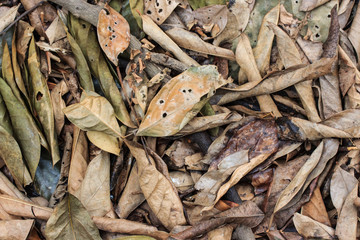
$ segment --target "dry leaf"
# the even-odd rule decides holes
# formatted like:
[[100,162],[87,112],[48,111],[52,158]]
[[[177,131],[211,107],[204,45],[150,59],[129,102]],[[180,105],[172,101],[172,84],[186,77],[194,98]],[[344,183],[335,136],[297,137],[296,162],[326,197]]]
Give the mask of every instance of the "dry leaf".
[[61,135],[60,134],[65,122],[65,116],[62,110],[62,109],[66,107],[66,105],[62,97],[65,94],[69,91],[65,81],[63,80],[55,86],[52,90],[50,94],[52,100],[52,104],[54,112],[54,114],[55,126],[57,135]]
[[74,126],[73,141],[72,152],[71,157],[69,174],[68,179],[68,192],[74,195],[76,191],[80,188],[82,182],[85,176],[85,174],[88,164],[89,158],[88,143],[84,132],[78,128],[79,127]]
[[111,105],[104,97],[98,96],[86,95],[84,99],[79,103],[71,105],[63,109],[63,111],[68,119],[78,127],[85,131],[98,131],[116,137],[122,136],[120,129],[115,116],[114,110]]
[[12,23],[15,18],[17,14],[18,9],[20,6],[20,4],[16,5],[18,6],[14,6],[12,7],[7,9],[6,13],[0,17],[0,32],[4,30],[10,23]]
[[112,204],[110,200],[110,156],[108,152],[101,151],[101,153],[91,160],[88,166],[83,180],[81,186],[76,193],[79,199],[91,217],[96,216],[102,217],[112,209]]
[[298,213],[294,213],[293,221],[297,231],[303,236],[307,238],[314,238],[329,239],[333,239],[335,234],[335,233],[334,229],[316,221],[306,216],[302,215]]
[[132,142],[124,141],[129,148],[132,154],[135,158],[137,162],[140,186],[145,197],[149,205],[158,218],[165,227],[170,230],[177,225],[184,225],[186,222],[183,212],[182,204],[179,198],[173,189],[170,183],[155,167],[153,162],[148,162],[150,161],[147,157],[144,150],[137,144]]
[[183,128],[197,113],[201,109],[196,109],[196,105],[201,103],[200,101],[202,97],[210,92],[210,94],[218,88],[230,81],[223,79],[214,66],[210,66],[193,67],[172,79],[167,84],[166,83],[152,100],[143,121],[140,126],[137,133],[138,136],[169,136],[175,134]]
[[145,0],[144,3],[144,13],[150,17],[155,22],[159,25],[161,25],[170,15],[179,4],[184,4],[184,0],[158,0],[154,1],[150,0]]
[[352,175],[341,168],[339,166],[334,173],[331,179],[330,192],[331,199],[333,204],[337,210],[339,215],[341,212],[341,210],[345,201],[345,200],[350,193],[354,188],[358,182],[356,178]]
[[23,240],[28,239],[28,236],[34,224],[34,220],[8,220],[6,221],[0,221],[0,239],[7,240]]
[[332,226],[331,225],[322,196],[321,197],[321,192],[319,187],[317,187],[314,191],[312,197],[311,195],[310,201],[303,206],[301,210],[301,214],[309,217],[319,222],[328,226]]
[[[208,6],[196,9],[193,13],[194,15],[195,20],[196,18],[198,24],[207,32],[211,32],[211,37],[213,38],[219,35],[224,29],[228,21],[228,12],[229,12],[228,8],[224,5],[211,5],[213,6]],[[204,40],[208,40],[207,36]]]
[[222,227],[220,227],[209,232],[207,234],[208,239],[211,240],[221,239],[226,240],[231,240],[232,234],[232,233],[234,229],[231,225],[226,225]]
[[171,29],[166,31],[166,34],[177,44],[181,47],[187,49],[197,52],[216,56],[224,58],[229,60],[234,61],[235,59],[234,53],[231,50],[219,47],[212,44],[206,42],[201,39],[198,35],[194,33],[181,28],[173,28]]
[[42,207],[27,201],[21,200],[17,198],[2,194],[0,196],[0,204],[5,211],[9,214],[22,217],[28,218],[32,218],[44,220],[48,220],[52,213],[53,213],[53,209],[45,207]]
[[113,136],[106,134],[102,132],[96,131],[87,131],[87,133],[86,133],[89,140],[89,141],[99,148],[107,152],[111,153],[115,155],[119,155],[120,153],[120,144],[119,139]]
[[337,235],[340,240],[356,239],[357,237],[357,227],[358,221],[357,212],[357,208],[354,204],[355,201],[358,197],[358,182],[347,196],[345,200],[342,208],[337,222],[335,234]]
[[300,7],[299,8],[300,11],[309,11],[324,4],[329,1],[331,0],[303,0],[301,3]]
[[118,64],[118,55],[128,48],[130,41],[130,28],[128,23],[125,18],[112,8],[106,4],[103,10],[99,12],[99,17],[97,26],[97,30],[99,42],[102,49],[110,60],[116,67]]

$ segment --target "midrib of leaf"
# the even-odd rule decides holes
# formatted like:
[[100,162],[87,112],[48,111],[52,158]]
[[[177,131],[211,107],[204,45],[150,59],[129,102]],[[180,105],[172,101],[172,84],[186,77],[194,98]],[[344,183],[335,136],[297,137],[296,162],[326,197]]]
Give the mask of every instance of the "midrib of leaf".
[[68,198],[68,207],[69,211],[68,209],[69,215],[69,219],[70,225],[74,239],[76,239],[76,235],[75,235],[73,223],[71,211],[70,200],[70,195]]

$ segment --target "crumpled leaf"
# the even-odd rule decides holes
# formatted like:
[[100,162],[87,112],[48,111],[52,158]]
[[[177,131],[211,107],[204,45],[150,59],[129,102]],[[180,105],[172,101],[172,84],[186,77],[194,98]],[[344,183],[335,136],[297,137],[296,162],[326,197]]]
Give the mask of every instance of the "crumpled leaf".
[[34,224],[34,220],[8,220],[6,221],[0,221],[0,239],[7,240],[14,240],[12,239],[21,240],[29,239],[27,238]]
[[88,95],[79,103],[71,105],[63,109],[64,112],[67,118],[79,128],[85,131],[95,131],[102,132],[109,135],[116,137],[122,136],[120,130],[120,128],[117,122],[115,115],[114,110],[111,105],[104,97]]
[[12,177],[14,177],[18,183],[22,185],[22,186],[26,186],[32,182],[32,180],[28,170],[22,159],[22,154],[19,146],[15,139],[2,127],[0,125],[0,158],[4,160],[7,167],[11,173]]
[[102,49],[107,56],[110,60],[116,67],[118,64],[118,55],[128,48],[130,41],[130,28],[128,23],[125,18],[116,11],[109,6],[105,5],[103,10],[100,11],[99,16],[97,27],[98,40]]
[[112,204],[110,200],[110,156],[108,152],[101,151],[101,153],[91,160],[88,166],[83,180],[81,186],[76,194],[79,199],[90,215],[91,217],[96,216],[102,217],[112,209]]
[[47,239],[73,239],[71,240],[80,239],[101,239],[99,232],[86,210],[79,200],[75,197],[73,195],[69,194],[56,206],[53,213],[47,222],[45,230],[45,235]]
[[184,225],[186,222],[183,211],[183,207],[180,199],[174,191],[169,181],[155,168],[155,164],[149,156],[150,160],[147,157],[142,147],[135,143],[131,142],[125,140],[126,145],[128,146],[132,154],[135,158],[137,162],[139,180],[141,189],[150,207],[157,217],[166,228],[170,230],[177,225]]
[[175,77],[162,87],[155,97],[152,100],[143,121],[140,126],[137,133],[138,136],[169,136],[174,134],[181,130],[196,114],[192,109],[193,109],[203,96],[215,90],[230,81],[223,79],[214,66],[210,66],[193,67]]
[[[212,38],[217,36],[224,30],[226,25],[228,21],[228,8],[224,5],[211,5],[213,6],[208,6],[196,9],[193,13],[195,18],[200,26],[207,32],[210,32]],[[208,37],[205,37],[204,40],[208,40]]]
[[40,144],[40,140],[37,128],[31,116],[25,107],[16,97],[12,92],[11,88],[8,86],[4,80],[0,78],[0,91],[5,103],[8,110],[12,125],[15,139],[17,140],[27,165],[29,169],[30,174],[34,179],[35,174],[40,158],[40,152],[41,148]]
[[34,107],[37,113],[42,126],[44,128],[45,136],[49,146],[49,150],[51,154],[52,160],[54,166],[60,159],[60,155],[58,145],[57,136],[55,128],[55,123],[52,104],[50,94],[45,77],[43,75],[40,70],[40,63],[38,60],[35,44],[34,36],[30,42],[28,62],[30,76],[31,74],[32,89],[34,92],[34,97],[33,101]]
[[170,15],[176,7],[180,4],[184,4],[184,0],[158,0],[154,1],[150,0],[145,0],[144,3],[144,10],[145,14],[152,18],[153,21],[159,25],[161,25]]
[[350,193],[354,188],[358,182],[356,178],[352,175],[346,171],[339,167],[338,167],[332,176],[330,186],[330,194],[332,202],[340,215],[341,211],[341,210],[345,201],[345,200]]
[[297,231],[303,236],[307,238],[314,238],[329,239],[333,239],[335,234],[335,233],[334,229],[330,227],[316,221],[304,215],[298,213],[294,213],[293,221]]

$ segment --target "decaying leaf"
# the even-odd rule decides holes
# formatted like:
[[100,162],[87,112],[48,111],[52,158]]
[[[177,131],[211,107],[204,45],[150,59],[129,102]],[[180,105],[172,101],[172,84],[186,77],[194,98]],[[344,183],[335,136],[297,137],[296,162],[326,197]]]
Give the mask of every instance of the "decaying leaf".
[[155,167],[154,162],[149,159],[142,148],[137,144],[128,141],[124,141],[129,148],[132,154],[135,158],[137,162],[139,180],[141,189],[147,201],[151,208],[163,225],[167,228],[171,230],[174,226],[179,225],[184,225],[186,222],[183,212],[183,208],[180,199],[174,191],[170,183]]
[[180,4],[184,4],[184,0],[159,0],[155,1],[149,0],[145,0],[144,3],[144,13],[150,17],[155,22],[159,25],[163,23],[170,15],[176,7]]
[[330,227],[316,221],[306,216],[302,215],[298,213],[295,213],[294,216],[293,221],[297,231],[303,236],[307,238],[316,238],[329,239],[333,239],[335,234],[335,233],[334,229]]
[[56,206],[53,213],[47,222],[45,232],[47,239],[101,239],[99,232],[86,210],[79,200],[75,197],[73,195],[69,194]]
[[196,105],[200,101],[203,96],[209,93],[212,94],[218,88],[229,82],[229,80],[223,79],[214,66],[203,66],[201,67],[193,67],[169,81],[157,94],[152,100],[143,121],[140,126],[137,135],[142,136],[169,136],[174,134],[181,130],[197,113],[201,109],[194,109]]
[[116,137],[121,137],[120,128],[117,122],[115,115],[114,110],[111,105],[104,97],[88,95],[79,103],[71,105],[63,110],[68,119],[81,129],[85,131],[95,131],[102,132],[109,135]]
[[128,48],[130,41],[130,28],[128,23],[124,17],[119,14],[119,13],[109,6],[105,5],[103,10],[100,12],[97,26],[97,30],[99,42],[102,49],[110,60],[112,62],[117,66],[118,64],[118,55]]
[[109,153],[103,151],[93,159],[91,161],[88,166],[83,180],[81,186],[76,194],[83,205],[91,217],[96,216],[102,217],[112,209],[112,205],[110,199],[110,157]]

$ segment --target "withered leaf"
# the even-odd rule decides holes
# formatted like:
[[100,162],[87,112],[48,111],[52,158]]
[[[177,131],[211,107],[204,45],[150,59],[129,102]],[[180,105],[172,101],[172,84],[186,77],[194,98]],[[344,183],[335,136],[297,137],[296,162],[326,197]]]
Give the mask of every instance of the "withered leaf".
[[91,219],[89,214],[81,203],[74,195],[68,194],[55,208],[53,213],[47,222],[45,230],[45,235],[47,239],[96,239],[100,240],[101,238],[98,230],[95,225]]
[[163,23],[170,15],[176,7],[180,4],[184,4],[184,0],[171,0],[173,1],[167,0],[159,0],[155,1],[149,0],[145,0],[144,3],[144,13],[150,17],[155,22],[159,25]]
[[208,65],[210,66],[193,67],[181,74],[175,77],[165,84],[152,100],[142,123],[141,124],[137,133],[138,136],[169,136],[174,134],[181,130],[197,113],[200,109],[194,109],[197,103],[199,103],[202,97],[210,92],[210,94],[218,88],[229,82],[229,80],[223,79],[214,66]]
[[100,45],[102,49],[110,60],[112,62],[117,66],[118,64],[118,55],[128,48],[130,41],[130,28],[128,23],[125,18],[112,8],[106,4],[103,10],[100,11],[98,20],[97,29],[98,37]]
[[298,213],[294,213],[293,221],[297,231],[303,236],[307,238],[316,238],[329,239],[333,239],[335,234],[335,233],[334,229],[330,227],[316,221],[308,217]]
[[155,162],[150,162],[141,146],[133,142],[125,141],[126,145],[128,146],[132,154],[135,158],[137,162],[139,180],[141,189],[149,205],[158,218],[165,227],[170,230],[177,225],[184,225],[186,222],[183,212],[183,207],[180,199],[174,191],[169,181],[155,168]]
[[27,238],[34,224],[34,220],[8,220],[6,221],[1,221],[0,224],[0,239],[6,240],[19,239],[29,239]]

